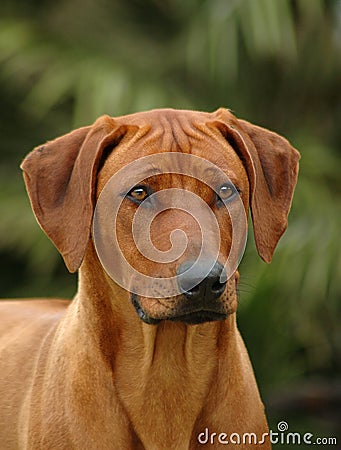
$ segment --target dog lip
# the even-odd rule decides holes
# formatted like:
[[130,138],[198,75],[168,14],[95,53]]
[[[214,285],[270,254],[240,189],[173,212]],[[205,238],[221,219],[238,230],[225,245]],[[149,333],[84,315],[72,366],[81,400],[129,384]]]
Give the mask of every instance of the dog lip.
[[155,319],[147,315],[143,310],[138,301],[138,298],[136,294],[131,294],[131,299],[133,306],[134,306],[139,317],[144,323],[151,325],[156,325],[160,323],[162,319]]
[[157,325],[163,320],[175,322],[180,322],[191,325],[198,324],[215,321],[221,321],[226,319],[228,315],[227,313],[223,313],[218,311],[201,309],[191,310],[187,311],[182,314],[170,317],[165,317],[162,319],[157,319],[152,317],[145,313],[139,303],[137,294],[131,294],[131,300],[134,307],[140,319],[145,323],[151,325]]
[[193,325],[208,322],[225,320],[227,318],[228,314],[220,312],[209,310],[198,310],[168,318],[167,320],[181,322]]

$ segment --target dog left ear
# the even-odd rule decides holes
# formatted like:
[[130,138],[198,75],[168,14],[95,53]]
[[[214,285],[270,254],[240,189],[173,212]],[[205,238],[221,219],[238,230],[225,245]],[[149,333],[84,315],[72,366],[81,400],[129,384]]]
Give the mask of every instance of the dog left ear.
[[114,119],[107,116],[102,116],[91,126],[80,128],[34,149],[24,160],[21,166],[24,173],[24,178],[31,205],[39,224],[60,252],[69,271],[74,272],[78,269],[82,261],[89,239],[95,200],[95,195],[97,174],[103,152],[116,146],[127,132],[127,127],[117,125]]
[[215,123],[219,130],[233,147],[243,162],[247,172],[250,184],[250,205],[256,246],[259,254],[265,262],[270,262],[277,243],[288,226],[288,217],[297,180],[298,170],[299,152],[291,146],[289,142],[281,136],[268,130],[254,125],[246,121],[236,119],[228,110],[220,109],[216,113],[220,120]]

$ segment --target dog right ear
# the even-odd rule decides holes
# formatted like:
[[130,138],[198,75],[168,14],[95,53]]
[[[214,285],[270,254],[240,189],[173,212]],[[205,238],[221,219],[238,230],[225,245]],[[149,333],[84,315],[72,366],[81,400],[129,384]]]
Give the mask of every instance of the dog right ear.
[[21,166],[24,173],[24,178],[31,205],[39,224],[60,252],[69,271],[74,272],[78,269],[82,261],[89,240],[95,201],[96,178],[101,158],[105,149],[117,146],[127,132],[127,127],[117,125],[114,119],[107,116],[102,116],[91,126],[80,128],[34,149],[24,160]]

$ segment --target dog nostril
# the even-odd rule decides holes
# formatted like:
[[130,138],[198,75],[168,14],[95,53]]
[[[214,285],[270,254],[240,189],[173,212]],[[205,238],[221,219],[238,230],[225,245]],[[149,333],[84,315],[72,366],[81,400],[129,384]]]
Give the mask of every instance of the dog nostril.
[[212,285],[211,290],[214,294],[219,294],[223,292],[225,288],[226,284],[226,282],[221,283],[220,281],[217,281]]
[[201,287],[200,289],[200,284],[199,284],[190,289],[185,292],[188,297],[198,297],[200,295]]

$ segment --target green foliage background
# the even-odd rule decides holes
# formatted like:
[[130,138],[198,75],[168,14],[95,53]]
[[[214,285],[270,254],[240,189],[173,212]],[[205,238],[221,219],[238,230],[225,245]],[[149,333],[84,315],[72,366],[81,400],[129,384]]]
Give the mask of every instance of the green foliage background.
[[0,206],[0,293],[1,297],[34,296],[72,296],[76,289],[76,277],[68,274],[54,248],[35,223],[24,188],[19,167],[21,160],[32,147],[81,125],[89,124],[102,114],[118,115],[158,107],[212,110],[224,106],[231,108],[235,114],[286,136],[302,154],[300,175],[287,233],[282,239],[270,267],[261,262],[255,251],[251,236],[241,269],[239,324],[250,352],[272,427],[280,420],[288,420],[291,431],[308,431],[321,436],[337,435],[340,431],[341,415],[341,388],[340,377],[341,343],[340,313],[341,307],[340,213],[341,63],[341,0],[2,0],[0,7]]

